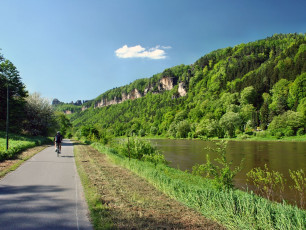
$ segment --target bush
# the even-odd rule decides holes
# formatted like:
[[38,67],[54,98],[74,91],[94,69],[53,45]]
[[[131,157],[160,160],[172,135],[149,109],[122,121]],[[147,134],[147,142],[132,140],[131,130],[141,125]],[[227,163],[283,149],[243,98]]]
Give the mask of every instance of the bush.
[[115,148],[117,148],[119,153],[120,154],[126,157],[140,160],[144,160],[142,158],[146,155],[152,155],[159,154],[159,152],[156,147],[152,146],[150,142],[145,140],[142,140],[138,138],[134,137],[130,138],[128,138],[121,141],[119,143]]
[[168,132],[169,136],[176,137],[177,130],[177,126],[176,122],[172,122],[169,127]]
[[72,133],[70,132],[69,131],[66,135],[68,139],[71,139],[72,137]]
[[259,168],[255,168],[246,174],[248,179],[247,180],[247,181],[252,183],[256,187],[259,194],[267,198],[268,199],[273,199],[273,194],[278,190],[281,195],[284,190],[284,185],[286,181],[281,173],[272,170],[271,173],[265,163],[264,169]]
[[300,136],[301,136],[305,134],[305,132],[304,128],[300,128],[299,130],[298,128],[297,135]]
[[158,131],[158,129],[154,126],[152,126],[150,130],[150,132],[152,135],[156,135]]
[[145,136],[145,130],[141,129],[138,131],[138,135],[141,137]]
[[277,132],[275,135],[275,137],[278,139],[280,139],[285,135],[281,132]]
[[177,125],[177,130],[176,137],[181,138],[185,138],[189,135],[188,134],[191,130],[191,129],[190,125],[188,121],[185,120],[180,122]]
[[196,127],[195,134],[198,136],[205,136],[209,137],[218,136],[218,132],[220,129],[218,121],[217,121],[213,119],[203,119]]
[[306,179],[304,171],[302,169],[294,171],[291,171],[289,168],[289,173],[291,178],[294,182],[294,186],[289,186],[298,193],[300,200],[300,207],[303,207],[304,205],[305,196],[306,184]]
[[247,139],[251,137],[247,134],[242,134],[237,137],[244,140],[245,139]]
[[99,131],[94,127],[90,125],[86,126],[81,127],[80,134],[80,136],[85,138],[86,139],[90,140],[95,141],[100,139]]
[[242,119],[240,117],[238,113],[230,112],[228,112],[222,116],[219,122],[221,127],[223,128],[225,132],[228,137],[234,137],[235,133],[235,130],[240,129],[242,123]]
[[168,163],[165,159],[164,155],[159,153],[154,154],[144,155],[143,156],[142,160],[145,161],[151,162],[155,164],[155,166],[158,164],[168,164]]
[[287,129],[284,131],[284,135],[288,137],[289,136],[294,136],[294,134],[295,134],[293,130],[289,129]]
[[274,117],[274,118],[269,126],[268,130],[270,131],[272,135],[279,136],[277,133],[281,132],[283,134],[292,136],[296,134],[297,130],[301,128],[304,128],[304,121],[302,116],[303,115],[298,112],[291,111],[287,111],[281,115]]
[[200,164],[202,165],[196,164],[196,165],[192,167],[192,174],[209,178],[212,177],[213,179],[214,186],[218,189],[223,189],[228,190],[234,188],[233,179],[238,172],[241,171],[242,167],[243,160],[241,161],[240,166],[236,167],[232,170],[232,162],[229,162],[226,157],[226,149],[227,143],[226,141],[222,141],[215,144],[219,147],[212,149],[208,149],[214,151],[218,153],[219,157],[214,160],[219,164],[215,164],[211,163],[208,153],[207,156],[207,160],[205,164]]

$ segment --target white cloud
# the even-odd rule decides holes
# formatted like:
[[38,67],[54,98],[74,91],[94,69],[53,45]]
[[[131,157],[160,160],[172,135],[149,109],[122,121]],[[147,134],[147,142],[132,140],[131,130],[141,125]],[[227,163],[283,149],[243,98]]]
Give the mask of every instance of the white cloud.
[[146,49],[139,45],[131,47],[129,47],[126,45],[123,46],[115,51],[117,57],[122,58],[141,58],[160,59],[165,59],[166,57],[166,52],[162,49],[169,49],[172,47],[168,46],[167,47],[161,46],[157,46],[152,48]]

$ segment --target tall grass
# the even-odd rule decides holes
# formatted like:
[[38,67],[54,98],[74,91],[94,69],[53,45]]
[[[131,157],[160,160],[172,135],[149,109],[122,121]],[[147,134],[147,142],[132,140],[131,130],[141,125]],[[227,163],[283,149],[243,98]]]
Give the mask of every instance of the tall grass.
[[116,150],[108,148],[97,143],[91,145],[99,151],[107,154],[114,162],[127,168],[147,180],[164,193],[188,206],[197,210],[207,217],[220,223],[230,229],[306,229],[306,211],[290,205],[272,202],[256,195],[252,193],[248,193],[238,190],[231,190],[225,191],[216,189],[209,179],[204,178],[187,173],[167,166],[163,164],[155,164],[134,159],[129,159],[123,156],[116,154]]
[[0,131],[0,161],[1,161],[12,158],[22,151],[29,148],[44,144],[50,142],[50,139],[43,137],[38,136],[34,137],[24,136],[22,135],[10,134],[9,139],[9,148],[10,149],[6,150],[6,143],[5,132]]

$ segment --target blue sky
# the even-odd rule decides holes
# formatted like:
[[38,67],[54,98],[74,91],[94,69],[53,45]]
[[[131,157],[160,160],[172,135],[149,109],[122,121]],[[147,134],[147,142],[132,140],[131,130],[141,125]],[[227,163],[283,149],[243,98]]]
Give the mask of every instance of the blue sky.
[[241,0],[121,0],[0,0],[0,46],[3,56],[13,62],[19,71],[22,79],[30,93],[39,92],[44,98],[56,98],[64,102],[91,99],[112,88],[122,86],[140,78],[147,78],[170,67],[182,64],[192,64],[199,58],[214,50],[262,39],[277,33],[306,33],[306,0],[287,1],[277,0],[259,0],[255,1]]

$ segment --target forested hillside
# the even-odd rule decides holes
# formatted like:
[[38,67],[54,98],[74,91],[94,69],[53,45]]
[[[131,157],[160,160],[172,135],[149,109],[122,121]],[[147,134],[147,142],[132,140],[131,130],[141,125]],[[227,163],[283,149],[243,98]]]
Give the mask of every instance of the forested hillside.
[[280,34],[257,41],[217,50],[202,57],[191,65],[181,65],[170,68],[149,78],[137,80],[129,85],[124,86],[107,91],[95,99],[83,105],[83,111],[79,111],[80,107],[71,116],[71,121],[77,129],[86,126],[101,133],[115,136],[130,135],[161,135],[181,138],[190,137],[234,137],[238,135],[263,135],[268,132],[253,132],[257,130],[266,130],[273,135],[282,136],[303,135],[305,131],[306,109],[306,39],[305,34]]

